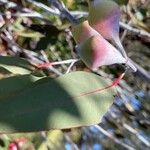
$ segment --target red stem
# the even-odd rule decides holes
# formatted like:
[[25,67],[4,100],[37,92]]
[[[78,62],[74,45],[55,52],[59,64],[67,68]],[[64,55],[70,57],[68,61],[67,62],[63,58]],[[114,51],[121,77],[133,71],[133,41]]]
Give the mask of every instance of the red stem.
[[103,91],[107,89],[109,89],[117,86],[121,81],[125,74],[126,73],[122,73],[117,79],[112,82],[112,84],[106,87],[99,89],[97,89],[93,91],[85,93],[83,93],[77,96],[73,97],[74,98],[81,98],[79,97],[90,95],[98,92]]
[[[73,97],[74,98],[79,98],[80,97],[89,95],[102,91],[115,87],[120,83],[125,74],[125,72],[123,73],[116,79],[112,82],[112,84],[106,87],[99,89],[97,89],[93,91],[85,93],[83,93],[77,96]],[[53,62],[50,62],[46,63],[40,64],[37,66],[39,69],[49,67],[47,66],[52,66],[53,64]]]
[[37,65],[37,68],[42,69],[42,68],[46,68],[53,65],[52,64],[51,62],[47,62],[49,63],[44,63]]

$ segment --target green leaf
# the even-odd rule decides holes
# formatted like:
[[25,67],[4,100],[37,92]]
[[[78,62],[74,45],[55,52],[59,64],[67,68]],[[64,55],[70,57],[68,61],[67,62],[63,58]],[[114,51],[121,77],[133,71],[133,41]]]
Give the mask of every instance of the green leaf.
[[41,38],[45,36],[38,32],[16,32],[15,34],[19,36],[25,37],[28,38]]
[[110,89],[105,90],[84,96],[77,97],[83,93],[85,93],[106,87],[111,84],[106,81],[106,79],[91,73],[83,72],[76,72],[67,74],[55,79],[47,78],[41,79],[37,81],[31,86],[26,90],[11,98],[0,100],[0,133],[25,132],[38,131],[54,129],[63,129],[89,125],[98,124],[103,116],[106,112],[112,103],[113,99],[114,90]]
[[120,5],[127,5],[128,1],[129,0],[112,0],[114,1]]
[[34,69],[34,66],[30,64],[27,60],[16,57],[2,56],[0,56],[0,67],[2,67],[9,71],[10,72],[16,74],[27,74],[31,73]]

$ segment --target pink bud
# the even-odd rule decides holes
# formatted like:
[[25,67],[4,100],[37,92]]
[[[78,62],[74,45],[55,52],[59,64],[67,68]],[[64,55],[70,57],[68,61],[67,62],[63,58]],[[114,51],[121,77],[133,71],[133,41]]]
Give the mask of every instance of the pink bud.
[[93,36],[78,46],[77,51],[78,49],[78,53],[81,58],[86,65],[93,70],[97,70],[100,66],[116,64],[125,64],[127,62],[126,60],[117,49],[113,46],[100,35],[95,35],[97,36]]

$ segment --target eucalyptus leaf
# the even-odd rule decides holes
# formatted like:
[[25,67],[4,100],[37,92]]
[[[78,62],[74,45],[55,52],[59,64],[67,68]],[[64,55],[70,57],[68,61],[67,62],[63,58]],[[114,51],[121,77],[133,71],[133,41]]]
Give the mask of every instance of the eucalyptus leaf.
[[20,58],[16,57],[4,56],[0,56],[0,67],[2,67],[9,71],[10,72],[16,74],[27,74],[31,73],[34,69],[34,66],[30,64],[27,60]]
[[15,76],[6,78],[0,80],[0,100],[10,97],[11,98],[15,95],[27,88],[31,85],[33,85],[31,84],[39,79],[41,78],[39,77],[38,77],[31,75],[17,75],[19,76]]
[[0,100],[0,133],[24,132],[43,131],[53,129],[63,129],[89,125],[98,124],[101,120],[101,119],[113,102],[114,89],[103,90],[92,94],[81,96],[81,94],[93,91],[97,89],[101,89],[111,84],[105,80],[107,79],[91,73],[84,72],[80,72],[75,72],[64,75],[55,79],[47,78],[41,79],[32,84],[29,88],[23,91],[12,97],[6,99]]

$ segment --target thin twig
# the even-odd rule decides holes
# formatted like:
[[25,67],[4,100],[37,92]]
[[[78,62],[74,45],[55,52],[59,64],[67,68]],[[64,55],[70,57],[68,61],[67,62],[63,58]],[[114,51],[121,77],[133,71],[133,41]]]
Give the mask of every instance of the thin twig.
[[94,125],[95,128],[99,130],[97,131],[99,131],[112,140],[116,143],[129,150],[134,150],[136,149],[122,142],[116,138],[111,134],[98,125]]
[[147,31],[140,30],[130,26],[129,24],[126,24],[122,22],[120,22],[120,26],[125,29],[127,29],[127,30],[140,36],[145,36],[149,38],[150,38],[150,33],[146,32]]
[[59,0],[48,0],[50,3],[51,4],[61,12],[61,15],[59,15],[66,18],[73,24],[78,24],[79,22],[79,20],[74,17],[68,10],[63,3],[62,1],[60,4]]
[[[51,66],[46,67],[50,70],[51,70],[57,74],[57,75],[61,75],[63,74],[52,66]],[[50,63],[46,54],[44,51],[41,51],[41,53],[46,63]]]
[[[128,32],[128,29],[125,29],[120,39],[121,39],[121,42],[123,42],[123,41],[126,36]],[[131,23],[131,19],[128,23],[129,26]]]
[[133,134],[143,143],[148,147],[150,147],[150,142],[148,141],[143,137],[141,139],[141,137],[138,132],[139,131],[137,131],[127,124],[125,124],[127,123],[123,124],[123,127]]
[[137,71],[133,74],[135,74],[140,77],[144,79],[148,82],[150,82],[150,73],[148,72],[142,67],[135,62],[133,60],[129,59],[137,69]]
[[58,65],[67,64],[74,63],[78,61],[78,59],[67,59],[69,60],[65,60],[52,62],[47,61],[47,63],[43,63],[38,65],[39,68],[45,68],[51,66]]
[[71,69],[75,63],[76,62],[72,62],[68,68],[66,72],[66,74],[70,72]]
[[32,0],[25,0],[40,8],[50,13],[51,14],[60,16],[60,11],[55,10],[51,8],[40,2],[39,2]]

